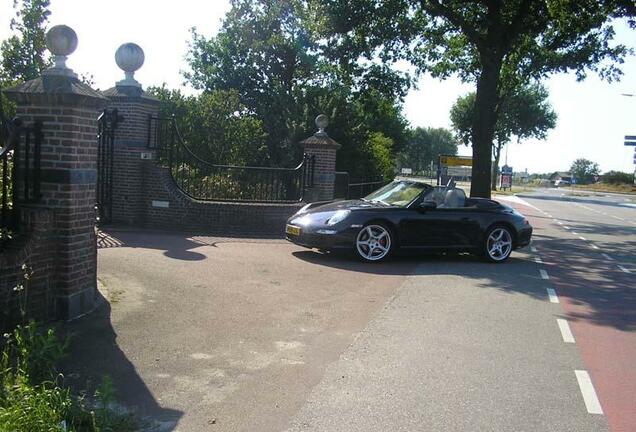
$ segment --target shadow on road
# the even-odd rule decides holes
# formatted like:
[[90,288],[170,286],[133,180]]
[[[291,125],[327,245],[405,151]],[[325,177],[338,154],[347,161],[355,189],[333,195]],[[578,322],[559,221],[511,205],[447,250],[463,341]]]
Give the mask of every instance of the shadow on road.
[[185,235],[175,234],[165,234],[157,235],[156,233],[135,231],[136,232],[120,232],[109,230],[108,232],[100,230],[97,235],[97,243],[99,249],[103,249],[117,247],[127,247],[131,248],[142,247],[146,249],[155,249],[164,251],[164,256],[179,260],[194,261],[205,260],[207,256],[191,250],[207,244],[194,241]]
[[[444,275],[474,279],[478,287],[522,294],[541,299],[546,299],[546,287],[550,287],[557,283],[560,296],[569,297],[574,304],[582,305],[587,312],[570,316],[569,319],[586,320],[602,325],[614,327],[623,330],[636,330],[636,290],[632,275],[621,272],[616,265],[616,261],[608,261],[598,252],[591,252],[588,244],[578,239],[569,240],[537,234],[535,240],[545,264],[539,266],[524,255],[514,253],[508,261],[502,264],[493,264],[485,262],[478,257],[470,254],[437,254],[398,256],[387,262],[377,263],[360,262],[354,256],[308,251],[292,252],[296,258],[313,264],[368,274],[389,275],[437,276]],[[619,245],[597,243],[601,249],[618,256],[631,254],[636,248],[635,242],[624,242]],[[552,280],[546,281],[540,278],[539,268],[547,269]],[[452,279],[436,282],[448,284],[448,289],[453,290]],[[420,263],[413,273],[413,262]]]
[[91,314],[81,319],[68,323],[61,324],[62,334],[70,335],[71,343],[67,359],[62,366],[63,375],[69,384],[78,391],[85,391],[91,395],[106,375],[112,379],[116,393],[115,397],[118,403],[122,404],[142,418],[152,418],[157,431],[165,432],[175,430],[177,423],[184,413],[180,411],[161,407],[137,372],[135,367],[119,347],[117,341],[117,337],[110,320],[111,308],[109,302],[102,298],[102,303],[98,309]]

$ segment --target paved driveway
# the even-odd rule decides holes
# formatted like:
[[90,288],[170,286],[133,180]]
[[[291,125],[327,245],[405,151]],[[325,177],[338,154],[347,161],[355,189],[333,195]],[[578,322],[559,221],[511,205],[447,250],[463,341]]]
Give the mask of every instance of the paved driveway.
[[75,334],[71,367],[83,378],[108,373],[114,380],[122,403],[152,417],[167,430],[190,431],[280,431],[303,403],[312,387],[319,382],[327,365],[335,360],[394,293],[416,264],[411,260],[369,266],[347,258],[322,256],[280,240],[259,241],[220,239],[138,232],[112,231],[99,236],[98,275],[102,292],[107,300],[98,313],[71,324],[70,328]]
[[159,422],[165,431],[382,431],[601,431],[631,432],[634,418],[634,276],[634,210],[621,205],[532,195],[508,200],[530,218],[535,230],[533,247],[514,253],[505,265],[487,264],[469,255],[408,257],[373,265],[340,256],[318,254],[281,241],[252,241],[113,231],[100,238],[99,277],[107,301],[97,313],[70,325],[77,333],[72,360],[81,378],[111,374],[120,393],[120,401]]

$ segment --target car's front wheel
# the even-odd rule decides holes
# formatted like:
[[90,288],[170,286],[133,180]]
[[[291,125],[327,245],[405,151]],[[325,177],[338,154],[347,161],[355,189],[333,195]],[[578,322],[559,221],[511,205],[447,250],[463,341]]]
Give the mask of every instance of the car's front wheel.
[[358,256],[365,261],[376,262],[386,259],[390,254],[394,246],[395,240],[390,229],[382,224],[369,224],[362,228],[356,236],[355,250]]
[[502,226],[495,226],[488,231],[483,247],[484,248],[483,252],[486,259],[491,262],[498,263],[505,261],[511,254],[513,246],[513,236],[509,228]]

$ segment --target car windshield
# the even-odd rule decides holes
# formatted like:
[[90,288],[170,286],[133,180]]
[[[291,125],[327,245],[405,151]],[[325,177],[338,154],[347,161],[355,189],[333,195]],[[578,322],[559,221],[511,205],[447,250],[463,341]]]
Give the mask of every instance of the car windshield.
[[406,181],[394,181],[363,198],[364,200],[383,203],[387,205],[402,207],[405,207],[424,191],[430,188],[430,186],[420,182]]

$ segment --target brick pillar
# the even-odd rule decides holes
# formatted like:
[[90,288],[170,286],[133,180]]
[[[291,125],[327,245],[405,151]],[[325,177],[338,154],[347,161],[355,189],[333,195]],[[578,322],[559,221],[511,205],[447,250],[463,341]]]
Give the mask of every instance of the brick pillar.
[[125,72],[125,79],[116,83],[116,86],[102,93],[110,100],[109,109],[116,109],[124,118],[115,131],[113,170],[113,188],[112,219],[113,223],[136,225],[143,225],[145,221],[145,198],[143,185],[145,169],[143,161],[154,158],[155,152],[148,149],[150,118],[158,116],[160,103],[158,99],[145,94],[140,83],[134,79],[134,74],[143,64],[145,58],[143,50],[135,43],[125,43],[118,48],[115,55],[116,64]]
[[304,147],[304,153],[315,156],[314,179],[314,183],[313,187],[306,198],[307,201],[315,201],[332,200],[334,195],[336,164],[336,152],[342,146],[329,137],[325,130],[328,123],[328,118],[324,115],[319,115],[316,119],[316,124],[319,130],[312,136],[300,142]]
[[148,129],[151,116],[158,117],[159,105],[159,100],[144,94],[140,88],[118,85],[102,93],[110,100],[109,108],[117,109],[119,115],[123,115],[123,122],[119,123],[115,133],[113,156],[113,184],[112,223],[135,225],[144,225],[144,197],[143,188],[144,160],[154,157],[154,151],[148,150]]
[[108,101],[100,93],[79,81],[74,73],[64,63],[67,55],[75,49],[77,41],[74,31],[67,26],[54,26],[47,35],[48,48],[55,55],[55,66],[44,72],[43,76],[7,90],[6,95],[17,103],[17,115],[28,122],[43,121],[43,136],[41,156],[41,188],[42,198],[39,204],[54,211],[57,248],[55,280],[56,310],[59,319],[70,319],[81,316],[94,308],[97,296],[95,215],[97,164],[97,116]]

